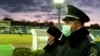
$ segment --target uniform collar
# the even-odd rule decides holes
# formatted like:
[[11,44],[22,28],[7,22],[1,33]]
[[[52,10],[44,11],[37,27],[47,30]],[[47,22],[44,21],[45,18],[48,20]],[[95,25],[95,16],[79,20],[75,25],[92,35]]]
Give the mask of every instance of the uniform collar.
[[89,35],[89,31],[84,27],[72,33],[69,37],[69,42],[73,48],[74,47],[77,46],[79,43],[86,39],[87,39],[87,35]]

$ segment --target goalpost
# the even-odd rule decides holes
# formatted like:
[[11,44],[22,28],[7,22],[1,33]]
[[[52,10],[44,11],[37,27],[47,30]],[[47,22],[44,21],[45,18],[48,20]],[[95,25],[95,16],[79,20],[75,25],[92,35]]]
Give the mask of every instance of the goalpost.
[[32,34],[32,45],[31,49],[34,51],[39,49],[43,49],[43,48],[47,42],[48,38],[46,34],[46,29],[32,29],[30,30]]

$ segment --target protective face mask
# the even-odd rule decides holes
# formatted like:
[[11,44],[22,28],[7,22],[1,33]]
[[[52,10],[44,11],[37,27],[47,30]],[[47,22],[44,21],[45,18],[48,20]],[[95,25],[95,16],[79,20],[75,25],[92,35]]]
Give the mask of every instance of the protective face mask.
[[62,32],[66,37],[70,35],[71,33],[71,25],[63,25],[62,30]]

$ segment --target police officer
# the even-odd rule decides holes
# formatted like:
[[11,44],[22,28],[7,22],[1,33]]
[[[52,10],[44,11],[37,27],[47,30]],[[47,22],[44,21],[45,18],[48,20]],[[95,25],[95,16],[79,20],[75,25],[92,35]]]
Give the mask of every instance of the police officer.
[[44,56],[56,56],[56,54],[57,54],[60,47],[60,44],[58,38],[60,38],[61,34],[61,31],[57,28],[54,26],[52,26],[48,28],[47,31],[48,38],[48,42],[46,46],[44,48],[45,51]]
[[79,9],[72,5],[67,5],[68,11],[68,13],[63,20],[64,22],[64,26],[63,24],[62,31],[65,36],[66,36],[66,40],[61,49],[59,52],[60,53],[56,56],[84,56],[97,55],[97,52],[96,51],[90,52],[89,51],[89,50],[91,46],[91,44],[87,36],[89,35],[89,31],[87,29],[84,25],[84,23],[91,21],[90,20],[90,18],[83,12]]

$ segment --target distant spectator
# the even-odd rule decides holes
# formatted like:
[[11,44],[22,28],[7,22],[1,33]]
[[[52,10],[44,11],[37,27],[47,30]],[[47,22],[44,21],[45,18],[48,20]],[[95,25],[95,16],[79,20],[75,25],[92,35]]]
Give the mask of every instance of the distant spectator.
[[47,33],[49,38],[48,37],[48,42],[46,46],[44,48],[45,52],[44,56],[56,56],[57,52],[58,54],[58,49],[60,48],[60,44],[58,38],[60,38],[61,34],[61,31],[57,28],[53,26],[51,27],[49,27],[48,31],[47,29]]

